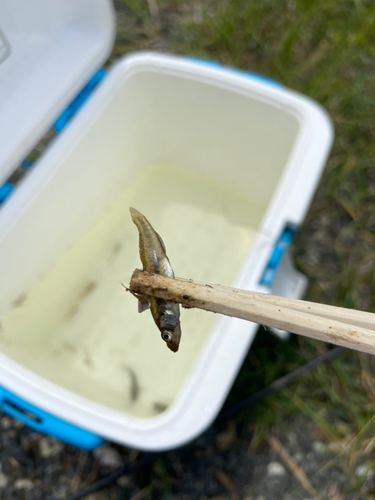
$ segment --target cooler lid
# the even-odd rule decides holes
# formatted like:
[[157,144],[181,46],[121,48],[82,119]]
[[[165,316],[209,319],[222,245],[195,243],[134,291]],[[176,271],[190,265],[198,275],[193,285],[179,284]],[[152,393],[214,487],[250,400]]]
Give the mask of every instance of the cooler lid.
[[65,107],[84,85],[92,74],[107,59],[113,44],[115,30],[113,10],[111,0],[0,0],[0,183],[3,182],[38,141]]

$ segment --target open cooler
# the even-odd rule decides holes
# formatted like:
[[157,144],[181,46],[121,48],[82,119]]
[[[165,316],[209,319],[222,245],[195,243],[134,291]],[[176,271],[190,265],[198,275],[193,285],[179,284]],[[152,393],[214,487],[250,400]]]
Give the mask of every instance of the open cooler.
[[[87,449],[93,448],[106,439],[144,450],[162,450],[179,446],[201,433],[217,415],[254,337],[258,325],[197,310],[181,310],[182,341],[177,355],[167,349],[149,313],[138,314],[136,299],[124,291],[121,282],[127,284],[134,269],[139,266],[138,233],[130,218],[129,205],[142,212],[162,236],[176,276],[301,298],[307,279],[295,270],[286,249],[293,234],[305,216],[329,152],[333,134],[329,118],[317,104],[269,79],[196,59],[149,53],[134,53],[116,62],[79,112],[63,130],[0,209],[0,392],[2,409],[36,429]],[[106,0],[37,2],[37,8],[22,0],[11,0],[0,5],[0,27],[5,56],[0,61],[0,126],[0,174],[4,180],[108,55],[114,35],[113,11]]]

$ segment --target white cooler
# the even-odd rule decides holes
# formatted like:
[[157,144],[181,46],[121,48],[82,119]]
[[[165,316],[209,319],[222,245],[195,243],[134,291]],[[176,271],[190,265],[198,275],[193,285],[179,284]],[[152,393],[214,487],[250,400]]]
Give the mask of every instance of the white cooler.
[[[149,313],[138,314],[136,301],[118,282],[128,283],[133,269],[139,266],[137,231],[130,219],[129,205],[139,209],[162,235],[176,276],[300,298],[305,290],[306,278],[294,270],[287,249],[293,234],[303,220],[320,177],[333,137],[331,122],[322,108],[311,100],[267,78],[196,59],[138,52],[124,57],[112,66],[87,102],[52,143],[0,209],[0,405],[3,410],[37,430],[90,450],[106,439],[143,450],[163,450],[177,447],[201,433],[219,412],[259,325],[196,310],[182,310],[182,338],[179,353],[173,354],[166,347]],[[109,55],[114,37],[113,9],[109,0],[3,0],[0,4],[0,179],[5,180]]]

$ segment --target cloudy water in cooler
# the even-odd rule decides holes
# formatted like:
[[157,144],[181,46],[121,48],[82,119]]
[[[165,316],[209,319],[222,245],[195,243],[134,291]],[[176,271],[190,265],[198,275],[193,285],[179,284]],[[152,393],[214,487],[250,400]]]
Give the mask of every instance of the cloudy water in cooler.
[[16,301],[12,310],[2,318],[0,350],[26,367],[67,389],[95,401],[140,417],[148,417],[156,414],[170,405],[182,384],[217,317],[213,314],[197,310],[181,310],[182,337],[179,352],[174,354],[165,345],[149,311],[138,314],[136,299],[121,286],[119,282],[128,284],[133,270],[141,267],[138,250],[138,232],[130,217],[129,206],[133,206],[143,213],[162,236],[176,276],[227,285],[232,284],[246,256],[255,234],[254,229],[264,213],[265,207],[237,191],[215,182],[204,176],[169,165],[159,164],[145,169],[87,231]]

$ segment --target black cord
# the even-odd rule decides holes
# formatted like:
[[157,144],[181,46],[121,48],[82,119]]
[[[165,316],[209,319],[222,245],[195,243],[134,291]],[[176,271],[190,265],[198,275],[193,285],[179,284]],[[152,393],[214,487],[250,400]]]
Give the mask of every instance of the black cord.
[[[269,395],[285,386],[308,372],[332,359],[348,349],[344,347],[335,347],[327,352],[290,373],[278,379],[266,387],[242,401],[234,405],[225,411],[220,412],[214,423],[222,421],[229,418],[234,415],[239,411],[260,399]],[[89,494],[97,491],[109,485],[124,475],[132,472],[152,461],[162,454],[160,453],[147,453],[138,461],[131,465],[127,465],[120,469],[116,472],[97,482],[81,492],[68,498],[67,500],[80,500]]]
[[348,350],[344,347],[335,347],[322,355],[307,363],[301,367],[286,375],[278,379],[256,393],[250,396],[244,400],[234,405],[226,411],[221,411],[215,421],[215,423],[229,418],[244,408],[252,404],[259,399],[267,396],[280,389],[313,369],[335,357],[346,350]]

